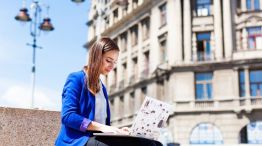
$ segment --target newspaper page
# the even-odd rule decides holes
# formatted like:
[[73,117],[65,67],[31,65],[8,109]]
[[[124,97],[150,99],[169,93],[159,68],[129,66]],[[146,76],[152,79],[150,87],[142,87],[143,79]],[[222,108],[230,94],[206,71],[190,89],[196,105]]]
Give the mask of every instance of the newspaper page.
[[166,103],[150,97],[146,97],[139,111],[131,128],[131,135],[144,137],[156,140],[159,136],[160,132],[160,129],[163,127],[172,111],[172,107],[171,105]]

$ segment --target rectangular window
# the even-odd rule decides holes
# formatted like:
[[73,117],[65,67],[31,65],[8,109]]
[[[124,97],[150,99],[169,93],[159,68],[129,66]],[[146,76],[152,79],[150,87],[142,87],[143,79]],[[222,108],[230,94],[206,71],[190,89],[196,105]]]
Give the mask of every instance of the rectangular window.
[[119,101],[119,110],[120,108],[119,112],[119,116],[122,117],[124,116],[125,112],[124,108],[125,110],[124,106],[125,108],[124,101],[124,96],[120,96],[119,99],[120,103]]
[[260,0],[246,0],[246,7],[248,11],[250,11],[259,10],[260,8]]
[[132,3],[133,8],[136,8],[138,5],[138,0],[133,0]]
[[160,63],[164,63],[167,59],[167,47],[166,40],[164,40],[160,42]]
[[166,25],[167,21],[167,16],[166,7],[166,3],[164,4],[159,7],[160,13],[160,27],[164,25]]
[[144,67],[142,74],[142,77],[146,78],[148,76],[149,72],[149,51],[148,51],[144,53],[144,63],[143,67]]
[[211,52],[210,37],[210,32],[205,32],[207,33],[198,33],[197,36],[197,60],[200,61],[204,61],[211,60]]
[[262,70],[251,70],[249,74],[250,86],[250,95],[253,96],[262,96]]
[[115,23],[118,19],[118,9],[115,9],[113,12],[113,22]]
[[117,68],[115,68],[113,74],[114,72],[114,84],[116,84],[118,79],[117,78]]
[[137,45],[138,41],[138,26],[136,25],[132,27],[131,30],[131,42],[132,46],[133,46]]
[[107,17],[104,18],[105,24],[105,28],[106,30],[109,26],[109,18]]
[[209,16],[210,14],[210,12],[211,0],[196,0],[196,10],[197,16]]
[[257,27],[251,27],[247,28],[248,36],[248,48],[251,49],[262,49],[262,35],[261,26]]
[[134,91],[130,93],[129,104],[129,110],[130,114],[134,114],[135,110],[134,112],[135,108],[134,109],[135,105],[135,92]]
[[133,70],[130,77],[130,82],[131,84],[135,82],[137,80],[138,70],[137,57],[136,57],[132,59],[132,66]]
[[195,84],[197,85],[195,85],[196,100],[207,100],[207,99],[209,100],[213,98],[212,93],[213,92],[212,85],[213,73],[211,72],[207,72],[205,73],[196,73],[195,76],[196,83]]
[[240,96],[241,97],[245,97],[246,93],[245,95],[245,74],[244,70],[240,70],[242,71],[239,71],[239,88],[240,94],[239,92]]
[[121,37],[121,48],[122,52],[126,52],[127,50],[127,33],[125,32],[126,33],[121,34],[120,39]]
[[122,80],[123,82],[126,78],[127,80],[127,63],[123,63],[122,66]]
[[142,36],[143,40],[145,40],[149,38],[150,26],[150,19],[148,18],[144,18],[146,19],[142,20],[142,32],[143,30]]

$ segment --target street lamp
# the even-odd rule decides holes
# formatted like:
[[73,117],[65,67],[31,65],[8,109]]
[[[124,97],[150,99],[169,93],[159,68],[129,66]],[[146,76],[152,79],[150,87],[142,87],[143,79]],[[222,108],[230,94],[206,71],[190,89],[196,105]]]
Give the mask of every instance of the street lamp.
[[[30,15],[26,12],[28,12],[28,9],[26,7],[26,2],[27,1],[23,0],[23,5],[21,9],[17,16],[15,16],[15,20],[25,23],[26,22],[30,22],[30,35],[31,35],[33,39],[33,44],[27,43],[27,45],[32,47],[33,48],[32,61],[32,86],[31,101],[31,107],[32,109],[34,105],[35,79],[36,67],[35,63],[36,59],[36,49],[42,49],[42,47],[37,45],[37,37],[41,36],[40,35],[41,30],[44,31],[48,32],[54,30],[54,28],[52,24],[51,25],[51,20],[48,16],[49,6],[44,5],[40,4],[38,0],[32,1],[30,9],[32,10],[33,18],[30,18]],[[47,10],[47,16],[44,18],[42,23],[40,23],[41,17],[42,7],[45,6]]]

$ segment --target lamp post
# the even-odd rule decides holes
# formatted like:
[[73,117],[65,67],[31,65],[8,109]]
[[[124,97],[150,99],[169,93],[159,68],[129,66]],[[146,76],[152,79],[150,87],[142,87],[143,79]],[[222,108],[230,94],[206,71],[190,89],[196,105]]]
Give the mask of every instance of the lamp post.
[[[31,43],[27,43],[27,45],[32,47],[33,48],[32,59],[32,71],[31,69],[32,75],[32,83],[31,102],[31,108],[35,107],[34,106],[34,102],[35,86],[35,80],[36,66],[35,61],[36,63],[36,49],[42,49],[42,47],[37,45],[37,37],[41,36],[40,35],[41,30],[46,32],[54,30],[54,28],[52,24],[51,25],[51,20],[48,16],[48,14],[49,6],[43,5],[39,3],[40,2],[36,0],[31,2],[31,8],[33,16],[31,19],[30,15],[26,12],[28,12],[28,10],[26,7],[26,2],[27,1],[23,0],[23,5],[19,12],[17,16],[15,16],[15,20],[19,21],[23,23],[30,22],[30,35],[32,36],[33,40],[34,41],[30,44]],[[47,10],[47,16],[44,18],[42,23],[40,23],[41,17],[42,7],[45,6]]]

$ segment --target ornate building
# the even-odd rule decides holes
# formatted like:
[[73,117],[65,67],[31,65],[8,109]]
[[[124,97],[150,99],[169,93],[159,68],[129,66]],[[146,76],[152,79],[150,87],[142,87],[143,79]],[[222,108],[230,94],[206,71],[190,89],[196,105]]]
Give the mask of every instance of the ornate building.
[[168,120],[167,127],[172,141],[185,145],[192,144],[234,144],[249,143],[262,144],[262,10],[262,0],[126,0],[93,0],[89,15],[88,28],[88,41],[85,47],[89,48],[95,40],[101,36],[111,36],[119,46],[121,50],[118,63],[113,72],[104,79],[110,94],[112,116],[112,124],[119,126],[130,126],[145,96],[150,96],[174,105],[174,111]]

